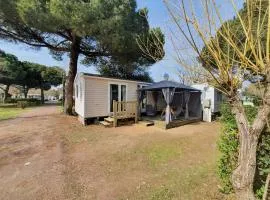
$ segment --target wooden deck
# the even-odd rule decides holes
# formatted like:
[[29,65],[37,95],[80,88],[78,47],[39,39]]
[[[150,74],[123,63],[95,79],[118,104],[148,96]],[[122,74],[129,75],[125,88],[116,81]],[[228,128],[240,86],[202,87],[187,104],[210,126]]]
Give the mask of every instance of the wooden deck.
[[201,121],[201,118],[195,117],[191,117],[187,120],[183,118],[178,119],[174,120],[167,125],[166,124],[164,120],[161,120],[160,116],[150,117],[146,116],[142,116],[141,119],[143,121],[149,122],[149,121],[154,123],[154,126],[164,129],[168,129],[181,126],[184,125],[192,123],[199,122]]
[[187,120],[183,119],[182,121],[181,119],[177,120],[175,120],[171,122],[167,125],[164,126],[166,126],[165,129],[168,129],[177,127],[192,123],[194,123],[202,121],[201,118],[191,118]]
[[[136,124],[138,121],[138,102],[136,101],[127,101],[129,102],[123,101],[124,102],[113,101],[113,114],[111,117],[107,118],[104,119],[103,125],[108,127],[112,126],[117,127],[120,120],[131,119],[133,118]],[[153,117],[145,116],[141,116],[140,119],[140,124],[144,124],[146,126],[151,126],[153,125],[160,128],[164,129],[168,129],[181,126],[184,125],[201,121],[201,118],[197,117],[189,117],[189,119],[184,119],[184,117],[179,118],[174,120],[168,124],[166,124],[164,120],[161,119],[160,115],[158,115]]]

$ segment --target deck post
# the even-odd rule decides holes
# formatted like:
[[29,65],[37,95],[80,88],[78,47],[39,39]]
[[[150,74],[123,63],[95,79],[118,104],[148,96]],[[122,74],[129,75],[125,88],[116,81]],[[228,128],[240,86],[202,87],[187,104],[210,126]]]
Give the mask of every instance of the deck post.
[[117,127],[117,103],[114,99],[113,102],[113,115],[114,123],[114,127]]

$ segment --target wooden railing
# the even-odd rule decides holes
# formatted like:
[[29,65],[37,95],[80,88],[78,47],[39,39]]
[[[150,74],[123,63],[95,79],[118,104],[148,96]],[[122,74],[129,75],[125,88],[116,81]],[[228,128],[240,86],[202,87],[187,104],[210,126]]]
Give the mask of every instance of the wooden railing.
[[122,101],[124,102],[113,101],[113,109],[114,127],[118,126],[117,125],[117,123],[119,119],[124,119],[133,118],[135,119],[135,123],[137,123],[138,119],[138,102],[136,101]]

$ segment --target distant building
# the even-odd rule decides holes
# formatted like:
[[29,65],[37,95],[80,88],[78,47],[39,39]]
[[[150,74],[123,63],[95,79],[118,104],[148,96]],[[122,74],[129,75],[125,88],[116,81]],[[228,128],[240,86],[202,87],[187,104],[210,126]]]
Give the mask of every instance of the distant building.
[[244,106],[250,106],[254,107],[254,102],[253,104],[254,100],[254,97],[248,96],[242,96],[241,100],[242,100]]

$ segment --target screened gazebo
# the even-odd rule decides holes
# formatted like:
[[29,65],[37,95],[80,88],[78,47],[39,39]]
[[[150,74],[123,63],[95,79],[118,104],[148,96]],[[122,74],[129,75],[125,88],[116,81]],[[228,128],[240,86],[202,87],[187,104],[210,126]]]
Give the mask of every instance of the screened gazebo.
[[139,105],[146,104],[140,107],[139,115],[143,116],[148,120],[159,121],[163,124],[165,128],[170,128],[183,125],[189,123],[196,122],[201,120],[202,113],[201,104],[201,94],[200,90],[172,81],[165,80],[165,81],[158,82],[146,87],[139,89]]

